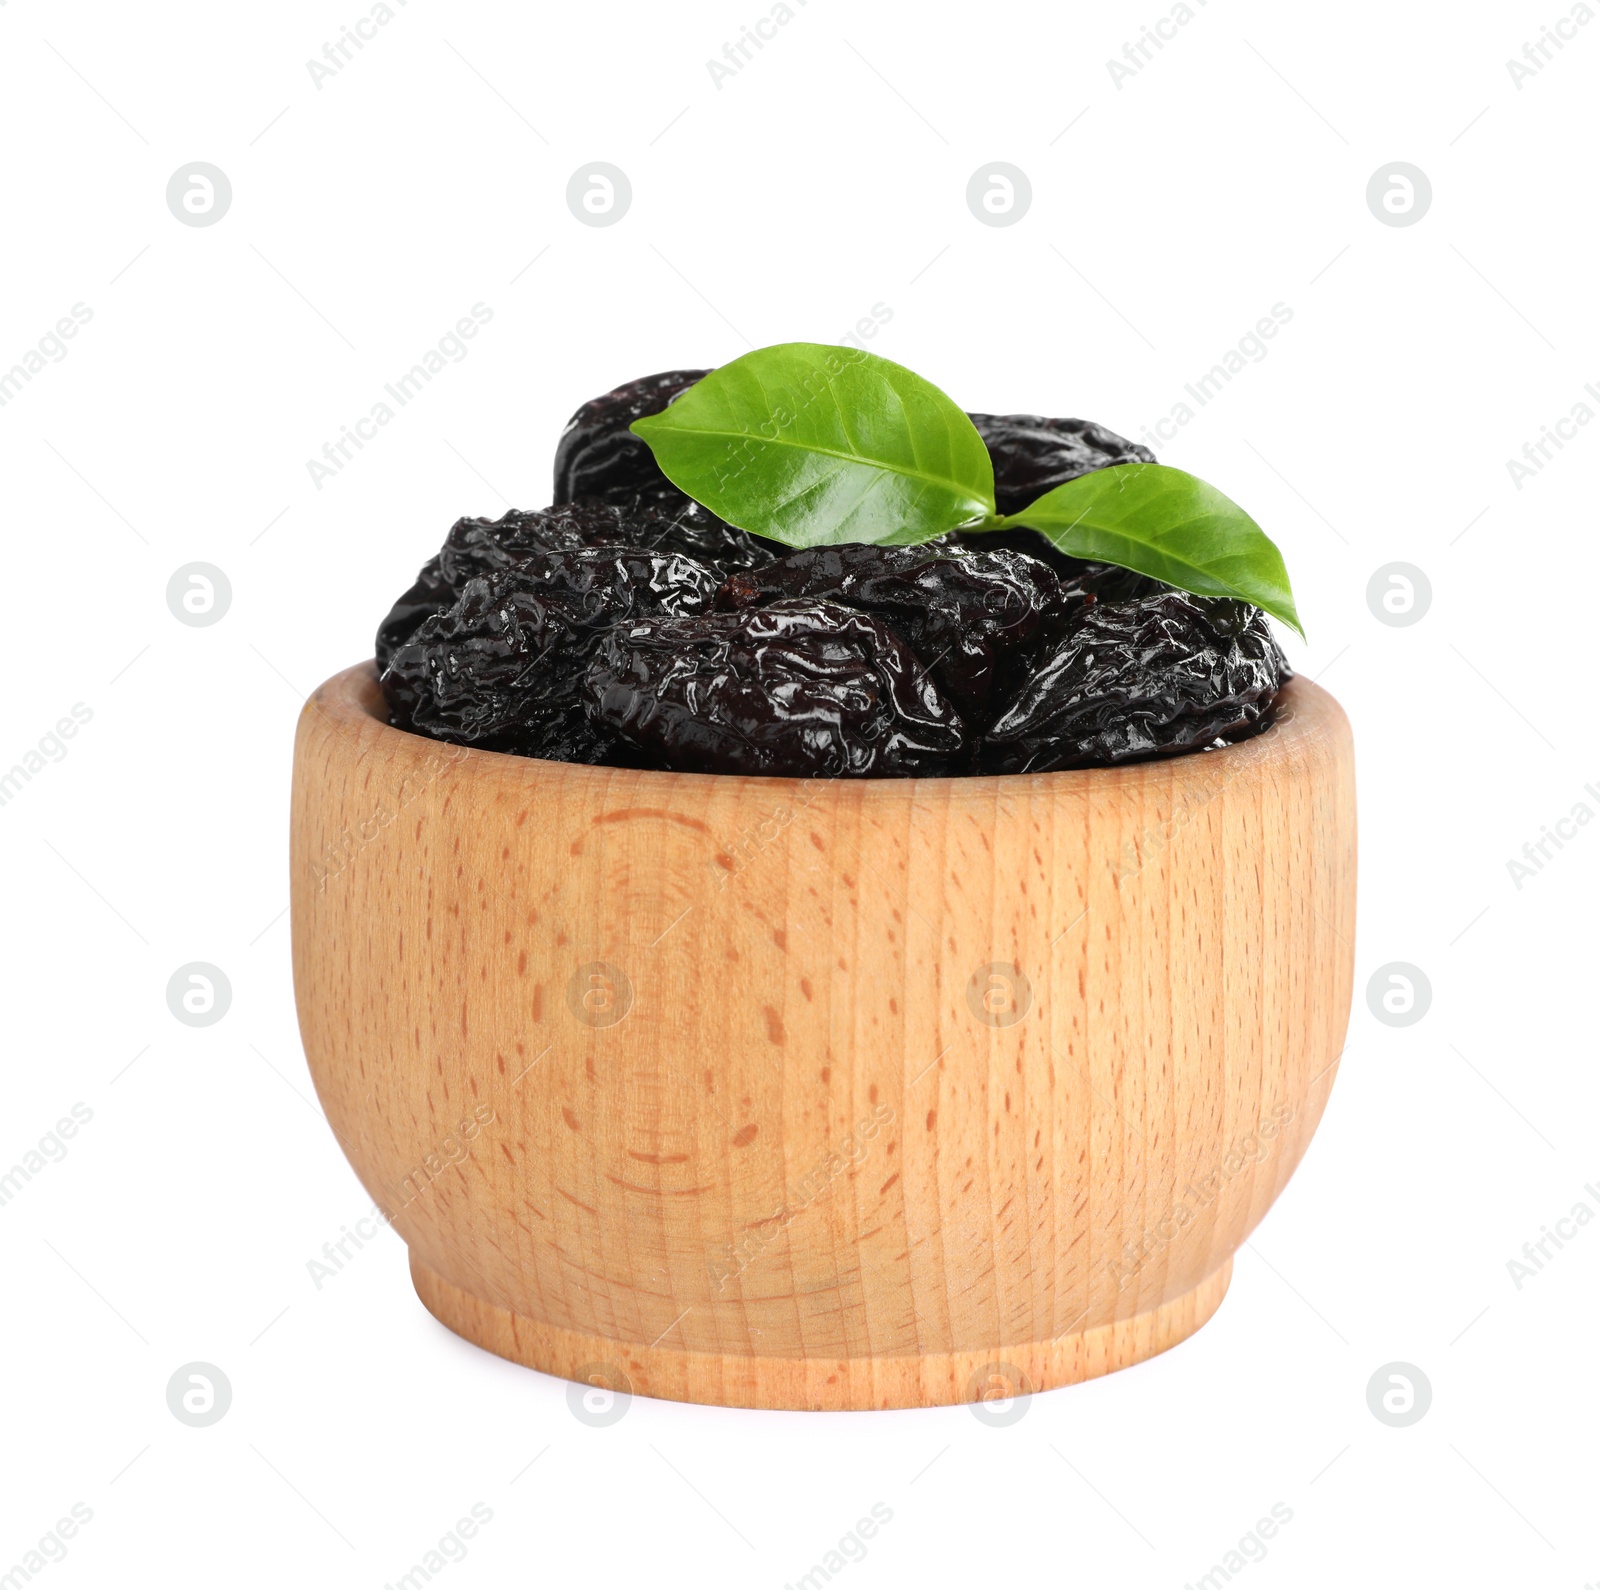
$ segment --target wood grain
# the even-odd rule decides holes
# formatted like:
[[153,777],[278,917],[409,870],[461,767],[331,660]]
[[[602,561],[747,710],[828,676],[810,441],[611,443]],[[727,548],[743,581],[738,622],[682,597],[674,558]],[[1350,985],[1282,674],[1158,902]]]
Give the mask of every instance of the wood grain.
[[291,834],[295,982],[305,1049],[327,1116],[365,1186],[409,1245],[418,1295],[446,1325],[494,1352],[550,1372],[685,1400],[763,1407],[866,1408],[955,1402],[1083,1380],[1158,1353],[1201,1326],[1222,1301],[1235,1253],[1298,1164],[1324,1107],[1344,1038],[1354,968],[1355,814],[1350,729],[1330,695],[1296,679],[1270,733],[1226,750],[1114,770],[962,780],[790,781],[594,769],[450,748],[386,726],[369,663],[334,677],[307,702],[297,734]]

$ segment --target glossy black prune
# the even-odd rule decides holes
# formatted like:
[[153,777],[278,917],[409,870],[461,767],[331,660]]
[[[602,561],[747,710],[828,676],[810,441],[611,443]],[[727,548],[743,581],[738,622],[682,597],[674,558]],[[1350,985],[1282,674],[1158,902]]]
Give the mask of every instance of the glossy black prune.
[[574,550],[593,545],[629,545],[634,539],[632,516],[622,508],[597,502],[561,505],[532,512],[512,510],[497,520],[463,517],[452,526],[440,551],[425,564],[412,587],[400,597],[377,631],[376,656],[381,672],[396,649],[410,638],[425,619],[446,609],[460,596],[469,578],[490,574],[532,554]]
[[1064,597],[1097,595],[1106,600],[1132,600],[1170,588],[1163,583],[1117,566],[1078,558],[1061,552],[1040,533],[1024,527],[1008,530],[984,532],[953,532],[937,542],[975,551],[1004,549],[1021,553],[1046,565],[1055,574]]
[[639,378],[582,405],[569,421],[558,443],[554,471],[554,501],[557,505],[591,499],[624,508],[640,522],[634,543],[683,552],[728,572],[755,566],[785,551],[784,547],[726,523],[673,485],[659,467],[648,445],[628,430],[633,421],[660,412],[709,371],[685,369]]
[[813,598],[838,602],[881,619],[909,645],[969,726],[980,730],[1040,657],[1047,623],[1064,605],[1058,579],[1041,561],[1009,549],[959,549],[941,544],[902,547],[848,543],[797,551],[754,570],[730,576],[718,590],[714,606],[725,611],[765,606],[777,600]]
[[1198,749],[1265,729],[1288,668],[1261,612],[1244,603],[1165,591],[1132,602],[1084,601],[1076,610],[1066,635],[990,728],[981,751],[982,768],[990,773],[1019,773],[1121,763]]
[[762,565],[790,550],[785,546],[730,525],[669,485],[652,497],[638,499],[632,530],[633,544],[680,552],[706,563],[727,574]]
[[584,713],[579,688],[595,650],[617,624],[641,615],[696,613],[708,606],[717,583],[717,574],[690,558],[618,547],[537,552],[485,575],[470,577],[452,605],[424,619],[410,639],[395,651],[380,680],[394,723],[449,742],[564,761],[597,762],[619,759],[619,740]]
[[677,370],[639,378],[584,403],[569,420],[560,437],[555,455],[553,500],[557,505],[587,496],[625,506],[670,484],[661,472],[648,445],[628,429],[634,421],[663,411],[671,401],[707,374],[708,370]]
[[1157,580],[1116,565],[1073,559],[1075,567],[1059,576],[1063,593],[1070,598],[1085,598],[1107,603],[1129,603],[1170,591],[1172,588]]
[[[1004,515],[1018,513],[1051,489],[1095,470],[1119,464],[1156,461],[1153,451],[1091,421],[1028,415],[995,415],[976,413],[968,415],[984,439],[994,469],[997,510]],[[1006,546],[1044,561],[1057,575],[1066,591],[1076,594],[1099,592],[1108,600],[1133,600],[1167,588],[1158,581],[1061,552],[1041,533],[1023,526],[1011,530],[955,533],[957,543],[970,547]]]
[[592,714],[659,765],[675,771],[806,777],[885,777],[930,775],[966,769],[972,746],[964,725],[905,642],[877,618],[834,602],[791,599],[753,610],[705,613],[695,617],[647,619],[618,625],[594,655],[584,692]]
[[1156,461],[1152,451],[1094,422],[1072,418],[972,413],[968,416],[986,443],[994,469],[997,510],[1002,514],[1015,514],[1049,490],[1091,471],[1118,464]]

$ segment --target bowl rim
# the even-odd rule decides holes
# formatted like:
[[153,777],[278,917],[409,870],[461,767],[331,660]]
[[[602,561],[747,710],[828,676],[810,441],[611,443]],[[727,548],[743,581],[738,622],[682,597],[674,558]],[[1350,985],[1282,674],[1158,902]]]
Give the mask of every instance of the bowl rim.
[[560,778],[575,787],[592,781],[597,787],[622,781],[635,793],[699,792],[753,785],[775,792],[828,789],[852,791],[857,799],[915,801],[919,796],[989,805],[1002,796],[1029,793],[1083,794],[1131,788],[1209,786],[1216,771],[1225,770],[1228,784],[1253,766],[1280,765],[1318,744],[1349,735],[1348,720],[1336,698],[1309,678],[1294,674],[1284,684],[1273,725],[1260,733],[1217,749],[1186,752],[1118,766],[1015,774],[980,774],[931,777],[859,778],[677,772],[568,763],[454,744],[395,727],[387,721],[374,658],[339,671],[318,685],[303,705],[300,719],[317,716],[345,737],[355,736],[369,753],[382,747],[390,759],[435,767],[440,759],[496,780],[537,784]]

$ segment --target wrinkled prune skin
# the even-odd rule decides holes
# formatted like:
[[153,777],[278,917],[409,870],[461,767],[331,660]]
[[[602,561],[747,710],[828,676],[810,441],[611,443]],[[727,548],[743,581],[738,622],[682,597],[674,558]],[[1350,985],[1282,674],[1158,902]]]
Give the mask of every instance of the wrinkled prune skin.
[[784,599],[827,599],[879,617],[907,643],[970,728],[980,731],[1041,657],[1047,623],[1065,608],[1059,581],[1043,563],[1020,552],[1004,549],[967,550],[946,545],[886,546],[848,543],[797,551],[754,570],[730,576],[719,589],[713,605],[723,611],[762,607]]
[[997,415],[973,413],[968,416],[986,443],[994,469],[997,511],[1004,515],[1019,512],[1046,492],[1093,470],[1133,462],[1155,463],[1155,454],[1149,449],[1091,421],[1030,415]]
[[600,646],[585,683],[585,697],[595,718],[638,747],[655,764],[673,771],[802,777],[900,777],[966,771],[973,746],[964,725],[907,644],[877,618],[828,600],[787,600],[760,608],[620,624]]
[[671,401],[710,372],[704,369],[669,371],[637,379],[584,403],[569,420],[559,440],[555,456],[553,501],[559,505],[585,496],[626,506],[670,484],[661,472],[648,445],[628,429],[634,421],[663,411]]
[[1237,739],[1266,728],[1289,668],[1261,612],[1248,604],[1165,591],[1130,602],[1086,601],[1078,607],[1065,637],[990,728],[980,754],[984,772],[1019,773],[1116,764],[1200,749],[1217,741]]
[[412,587],[401,596],[378,629],[376,655],[380,671],[387,666],[395,650],[411,638],[423,621],[453,604],[471,578],[491,574],[533,554],[575,550],[594,545],[626,546],[634,542],[633,518],[623,509],[604,503],[590,502],[562,505],[532,512],[512,510],[497,520],[465,517],[453,524],[440,551],[425,564]]
[[987,532],[953,532],[935,542],[975,551],[1004,549],[1019,552],[1046,565],[1055,575],[1066,597],[1096,595],[1108,600],[1133,600],[1171,588],[1158,581],[1114,565],[1082,559],[1059,551],[1042,533],[1024,527]]
[[1069,597],[1089,599],[1116,604],[1135,602],[1173,589],[1162,582],[1116,565],[1079,560],[1072,560],[1077,567],[1060,578],[1061,589]]
[[[1133,462],[1156,463],[1154,452],[1092,421],[1029,415],[996,415],[973,413],[968,416],[986,443],[994,470],[997,512],[1017,514],[1051,489],[1098,469]],[[956,533],[954,539],[968,547],[1005,546],[1045,561],[1068,589],[1079,587],[1086,593],[1110,566],[1085,561],[1059,551],[1043,534],[1024,526],[1008,530]],[[1166,588],[1157,583],[1118,569],[1115,599],[1128,600]]]
[[680,552],[710,565],[727,574],[759,566],[786,552],[789,548],[729,524],[669,485],[649,500],[639,498],[632,533],[633,544]]
[[[640,520],[640,531],[633,543],[682,552],[730,573],[761,564],[786,550],[781,546],[726,523],[673,485],[661,470],[647,444],[628,429],[635,420],[663,411],[672,401],[710,371],[683,370],[642,377],[585,403],[570,419],[558,443],[554,472],[554,502],[558,505],[586,499],[613,504]],[[664,529],[646,529],[645,525],[663,525]]]
[[394,723],[454,743],[556,760],[583,762],[635,761],[614,735],[584,712],[579,690],[594,652],[616,625],[639,616],[690,614],[708,608],[718,580],[715,572],[687,557],[615,547],[536,552],[494,572],[469,578],[451,606],[424,619],[410,639],[396,650],[379,679]]

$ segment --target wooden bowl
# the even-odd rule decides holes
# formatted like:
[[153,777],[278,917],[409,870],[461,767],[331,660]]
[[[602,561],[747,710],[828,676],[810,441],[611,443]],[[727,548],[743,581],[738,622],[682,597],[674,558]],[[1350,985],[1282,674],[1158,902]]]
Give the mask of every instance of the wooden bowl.
[[1125,1367],[1182,1341],[1219,1307],[1236,1251],[1287,1182],[1321,1116],[1343,1043],[1352,987],[1356,839],[1351,734],[1335,700],[1297,678],[1271,731],[1231,748],[1119,769],[968,779],[803,781],[598,769],[453,748],[387,726],[371,663],[338,674],[307,702],[296,735],[292,832],[294,973],[303,1042],[325,1113],[365,1187],[406,1241],[418,1296],[451,1329],[491,1351],[550,1373],[660,1397],[741,1406],[828,1409],[934,1405],[1044,1389]]

